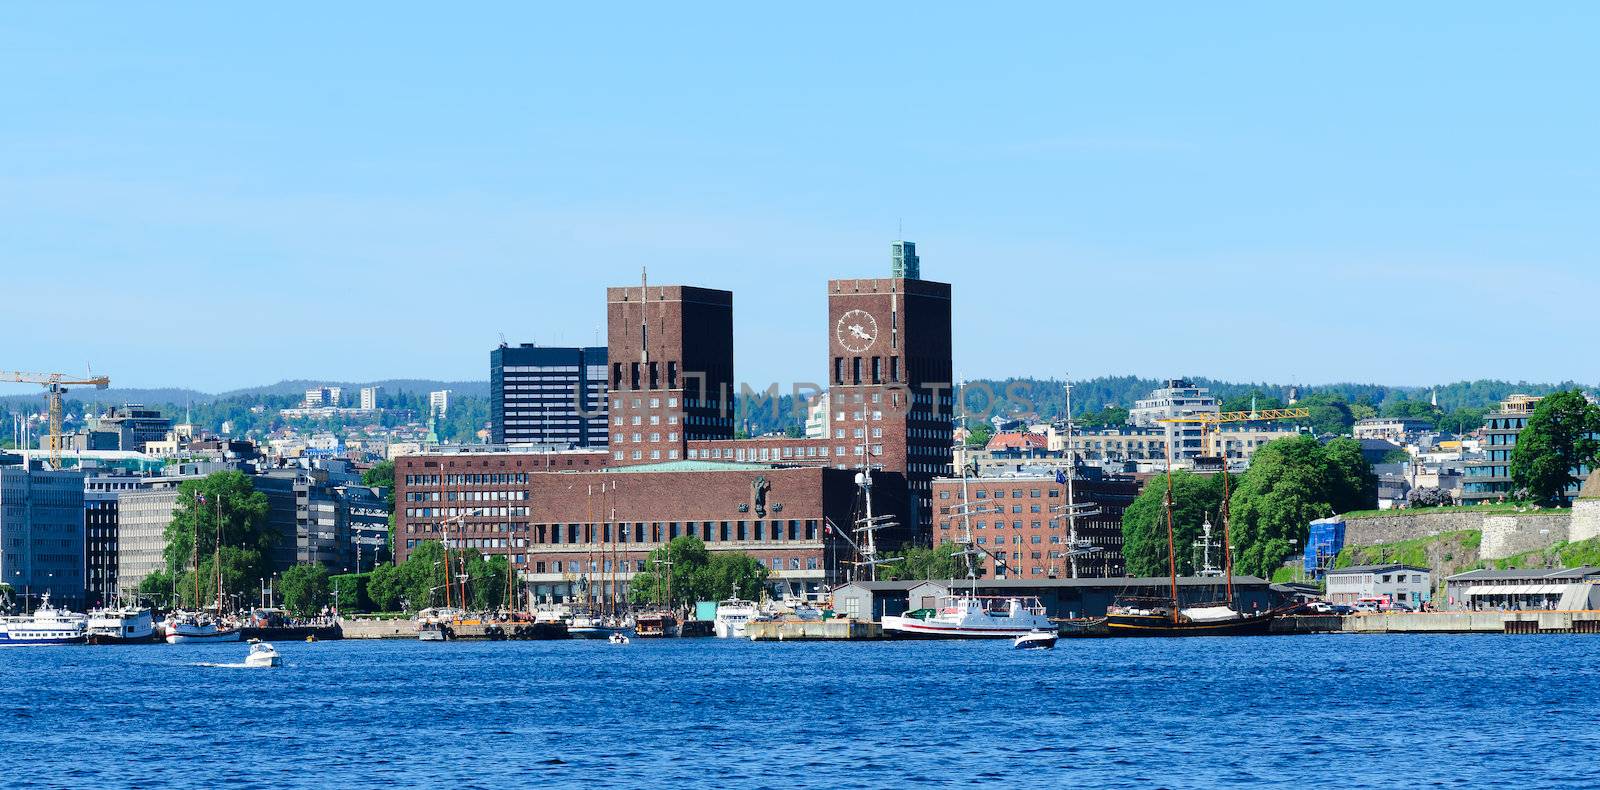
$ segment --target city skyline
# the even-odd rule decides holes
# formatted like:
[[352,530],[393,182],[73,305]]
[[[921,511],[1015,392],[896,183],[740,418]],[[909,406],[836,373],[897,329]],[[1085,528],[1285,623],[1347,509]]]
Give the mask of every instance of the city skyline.
[[[786,40],[740,35],[763,19],[695,19],[646,8],[607,25],[608,47],[590,49],[568,10],[503,9],[492,28],[479,19],[417,20],[329,8],[314,32],[290,17],[253,20],[250,35],[219,35],[205,10],[162,17],[105,7],[39,10],[7,27],[0,82],[25,107],[1,135],[8,152],[1,193],[15,324],[51,327],[8,350],[6,368],[106,372],[118,387],[189,386],[213,392],[292,378],[481,380],[497,338],[556,346],[593,345],[604,325],[604,288],[635,283],[644,264],[653,282],[733,290],[736,368],[744,381],[822,380],[827,279],[887,276],[891,240],[916,240],[925,278],[953,284],[957,377],[1203,374],[1225,380],[1420,384],[1481,378],[1598,381],[1600,374],[1563,347],[1600,327],[1592,312],[1549,306],[1550,295],[1593,293],[1600,282],[1592,240],[1595,109],[1581,102],[1593,10],[1578,5],[1540,19],[1477,18],[1419,5],[1389,10],[1384,26],[1317,12],[1168,11],[1159,18],[1045,10],[1018,21],[865,8],[850,19],[784,18]],[[421,330],[395,345],[363,325],[412,312]],[[1226,42],[1194,36],[1195,29],[1229,29]]]

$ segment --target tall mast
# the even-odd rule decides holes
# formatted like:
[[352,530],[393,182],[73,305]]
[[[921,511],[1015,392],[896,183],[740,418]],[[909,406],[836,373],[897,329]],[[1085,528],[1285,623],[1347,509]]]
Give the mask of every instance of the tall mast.
[[[198,516],[195,520],[194,528],[192,554],[194,583],[195,587],[194,602],[197,612],[203,608],[200,598],[200,581],[198,571]],[[200,499],[202,506],[204,503],[203,494],[200,494]]]
[[1231,608],[1234,598],[1232,579],[1231,537],[1230,532],[1229,480],[1227,470],[1227,459],[1224,452],[1222,460],[1223,499],[1221,505],[1221,517],[1223,528],[1224,567],[1227,603]]
[[[966,451],[966,441],[964,437],[961,443],[962,449],[960,461],[961,475],[961,511],[964,527],[964,548],[962,553],[967,569],[971,595],[976,598],[976,573],[973,561],[976,552],[970,517],[971,508],[967,474]],[[958,403],[963,413],[958,419],[964,431],[964,399],[958,398]]]
[[223,609],[223,580],[220,562],[220,549],[222,537],[222,524],[221,505],[222,497],[220,492],[217,498],[217,514],[216,537],[214,548],[214,568],[217,584],[217,600],[218,616],[221,616]]
[[1173,518],[1172,454],[1172,442],[1168,441],[1167,447],[1165,510],[1165,518],[1167,527],[1170,587],[1172,603],[1170,609],[1170,617],[1173,623],[1177,622],[1179,605],[1175,557]]
[[1071,578],[1077,579],[1079,575],[1078,560],[1078,538],[1076,530],[1076,509],[1073,484],[1076,473],[1075,453],[1072,448],[1073,422],[1071,393],[1072,387],[1069,377],[1065,383],[1065,393],[1067,441],[1066,508],[1069,530],[1067,551],[1070,560]]

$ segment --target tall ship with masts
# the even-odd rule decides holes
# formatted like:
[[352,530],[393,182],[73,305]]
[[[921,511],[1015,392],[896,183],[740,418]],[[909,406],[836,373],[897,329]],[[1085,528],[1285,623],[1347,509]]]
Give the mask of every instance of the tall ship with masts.
[[[1229,529],[1229,485],[1225,463],[1223,470],[1223,496],[1220,514],[1223,530],[1222,596],[1212,601],[1185,604],[1179,596],[1175,545],[1171,442],[1168,442],[1165,474],[1166,486],[1163,511],[1166,530],[1169,571],[1169,594],[1165,596],[1120,596],[1107,610],[1105,625],[1111,636],[1157,637],[1264,635],[1269,633],[1276,611],[1243,613],[1237,608],[1232,573],[1232,550]],[[1207,556],[1204,564],[1210,569],[1209,555],[1210,523],[1204,529]]]
[[[213,566],[215,572],[216,594],[215,611],[201,610],[194,612],[179,611],[172,613],[164,624],[165,640],[170,644],[177,644],[240,641],[242,631],[237,625],[227,622],[224,617],[223,573],[221,563],[222,526],[221,513],[221,499],[219,494],[217,504],[217,525]],[[196,520],[192,549],[193,571],[195,582],[195,604],[199,606],[201,587],[199,569],[198,520]],[[196,501],[202,505],[206,504],[205,494],[195,493]]]

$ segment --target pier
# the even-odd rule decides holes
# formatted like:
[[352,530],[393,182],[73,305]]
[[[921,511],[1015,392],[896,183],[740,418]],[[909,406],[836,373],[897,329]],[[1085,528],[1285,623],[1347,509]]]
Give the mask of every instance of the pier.
[[1452,611],[1409,613],[1362,613],[1342,617],[1342,631],[1354,633],[1512,633],[1517,634],[1600,633],[1600,611],[1588,610],[1559,611],[1541,610],[1515,611]]
[[747,622],[745,627],[747,636],[753,641],[805,641],[828,640],[875,640],[884,638],[881,625],[875,622],[851,619],[829,619],[825,620],[784,620]]

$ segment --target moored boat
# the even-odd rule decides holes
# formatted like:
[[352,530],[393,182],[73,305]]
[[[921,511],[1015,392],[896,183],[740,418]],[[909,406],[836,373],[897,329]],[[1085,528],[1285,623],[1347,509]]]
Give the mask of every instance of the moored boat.
[[164,623],[165,641],[169,644],[182,644],[236,642],[241,640],[241,629],[218,619],[207,613],[196,613],[176,612]]
[[157,635],[151,609],[140,607],[126,606],[91,610],[88,614],[87,632],[89,644],[124,644],[147,643],[159,641]]
[[72,612],[64,607],[54,607],[49,604],[50,594],[46,593],[41,596],[40,606],[30,615],[7,618],[0,626],[0,645],[31,646],[81,644],[87,642],[87,627],[88,619],[84,614]]
[[958,594],[940,597],[938,608],[897,616],[885,616],[882,620],[884,635],[893,638],[933,638],[937,639],[1014,638],[1039,630],[1055,631],[1054,625],[1046,615],[1045,609],[1036,597],[1001,597]]
[[635,635],[639,638],[662,638],[678,636],[678,623],[675,615],[668,612],[653,612],[639,615],[635,621]]
[[713,622],[715,636],[719,638],[744,638],[746,634],[745,626],[753,618],[761,614],[755,602],[738,598],[736,588],[733,597],[719,602]]

